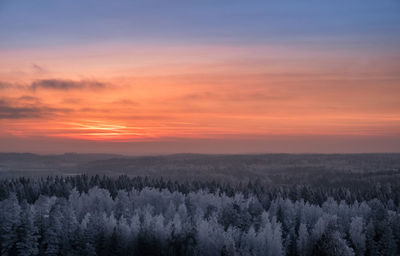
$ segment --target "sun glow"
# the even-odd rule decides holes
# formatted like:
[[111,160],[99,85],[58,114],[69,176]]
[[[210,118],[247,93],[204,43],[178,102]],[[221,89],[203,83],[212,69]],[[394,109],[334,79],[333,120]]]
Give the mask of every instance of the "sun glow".
[[124,125],[113,123],[109,121],[91,120],[88,120],[80,122],[65,122],[61,124],[68,133],[61,133],[56,136],[62,137],[66,137],[79,139],[96,140],[111,140],[116,141],[135,140],[139,140],[148,137],[141,127],[131,127]]
[[[368,137],[378,140],[383,136],[399,137],[400,123],[399,76],[391,70],[398,65],[390,59],[372,52],[369,57],[371,64],[365,63],[361,73],[355,66],[363,61],[365,53],[359,50],[334,52],[326,49],[316,49],[310,52],[308,48],[270,45],[256,46],[179,46],[174,47],[121,45],[111,47],[98,46],[91,49],[87,47],[38,50],[21,53],[9,52],[0,61],[0,136],[26,140],[30,138],[44,138],[48,140],[76,141],[82,144],[99,141],[105,144],[115,142],[150,142],[209,140],[259,140],[265,136],[279,137],[284,141],[291,136],[349,136],[353,138]],[[34,63],[39,59],[42,67],[36,65],[33,72],[28,69],[21,73],[7,72],[7,68],[27,62]],[[379,69],[372,63],[379,63]],[[82,76],[83,69],[86,75]]]

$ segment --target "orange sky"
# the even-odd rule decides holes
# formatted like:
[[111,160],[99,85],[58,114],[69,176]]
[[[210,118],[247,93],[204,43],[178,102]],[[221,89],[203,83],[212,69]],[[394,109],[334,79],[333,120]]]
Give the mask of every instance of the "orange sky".
[[9,151],[45,153],[82,152],[96,152],[130,154],[199,153],[253,153],[276,152],[300,153],[395,152],[400,152],[400,4],[397,0],[379,1],[372,0],[302,1],[192,1],[86,0],[77,2],[66,0],[15,1],[1,0],[0,6],[0,153]]
[[270,136],[366,136],[374,137],[385,136],[398,137],[400,129],[400,111],[399,60],[391,58],[390,52],[364,52],[360,50],[346,51],[339,49],[332,49],[269,45],[236,46],[232,45],[176,45],[172,46],[119,44],[102,44],[65,48],[40,48],[1,52],[0,66],[1,88],[1,133],[3,138],[66,138],[83,141],[141,142],[167,141],[173,139],[228,139]]

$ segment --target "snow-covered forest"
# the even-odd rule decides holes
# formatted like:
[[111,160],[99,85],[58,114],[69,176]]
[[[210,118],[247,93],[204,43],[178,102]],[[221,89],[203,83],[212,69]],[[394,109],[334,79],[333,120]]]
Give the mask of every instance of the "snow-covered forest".
[[206,181],[177,182],[157,179],[121,176],[117,178],[79,175],[67,177],[0,179],[0,233],[1,255],[400,255],[400,187],[397,181],[365,185],[361,191],[353,185],[334,188],[316,187],[304,185],[282,186],[267,186],[261,182],[229,183]]

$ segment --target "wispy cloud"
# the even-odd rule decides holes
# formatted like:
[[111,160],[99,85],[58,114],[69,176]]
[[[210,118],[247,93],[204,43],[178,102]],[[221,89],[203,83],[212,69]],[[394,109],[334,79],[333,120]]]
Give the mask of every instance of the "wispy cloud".
[[106,84],[101,82],[89,80],[85,80],[77,81],[72,80],[52,79],[44,79],[42,80],[37,80],[33,82],[30,86],[31,90],[43,89],[62,90],[83,89],[100,89],[106,87]]
[[94,80],[79,80],[57,79],[42,79],[40,80],[36,80],[31,83],[27,84],[22,84],[12,83],[0,81],[0,89],[14,89],[31,90],[35,91],[44,89],[45,90],[57,90],[64,91],[82,89],[89,89],[94,90],[106,88],[108,84]]
[[22,101],[28,103],[40,103],[40,99],[39,98],[27,95],[24,95],[17,98],[19,99],[17,100]]
[[0,90],[3,89],[7,89],[13,87],[13,85],[11,83],[5,82],[0,81]]
[[41,73],[45,71],[43,67],[37,64],[33,63],[32,66],[33,71],[36,73]]
[[111,103],[121,105],[128,106],[138,106],[139,104],[139,103],[129,99],[118,99],[120,100],[116,100]]
[[56,108],[41,104],[37,98],[28,96],[23,96],[18,98],[0,98],[0,119],[13,119],[36,118],[44,118],[71,112],[71,109],[61,108]]
[[252,90],[247,88],[247,91],[240,91],[240,93],[236,92],[198,92],[190,93],[186,94],[179,98],[180,100],[199,101],[209,100],[220,101],[284,101],[291,100],[293,96],[286,92],[284,93],[275,91],[271,92],[259,90]]

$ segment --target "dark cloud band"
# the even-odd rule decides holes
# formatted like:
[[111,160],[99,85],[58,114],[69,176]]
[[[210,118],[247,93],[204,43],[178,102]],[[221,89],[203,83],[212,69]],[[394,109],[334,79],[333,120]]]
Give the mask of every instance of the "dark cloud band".
[[47,79],[43,80],[38,80],[33,82],[30,86],[31,90],[44,89],[62,90],[81,89],[100,89],[105,87],[106,86],[103,82],[85,80],[79,81],[68,80],[52,79]]
[[71,109],[59,108],[55,108],[47,106],[42,104],[38,104],[38,102],[32,103],[27,103],[26,99],[20,98],[0,98],[0,119],[15,119],[34,118],[38,118],[49,117],[73,111]]
[[59,90],[63,91],[79,89],[89,89],[94,90],[106,88],[107,84],[105,83],[93,80],[84,80],[76,81],[72,80],[56,79],[44,79],[42,80],[37,80],[28,85],[20,84],[14,84],[0,81],[0,90],[9,89],[14,89],[31,90],[35,91],[40,89],[51,90]]

